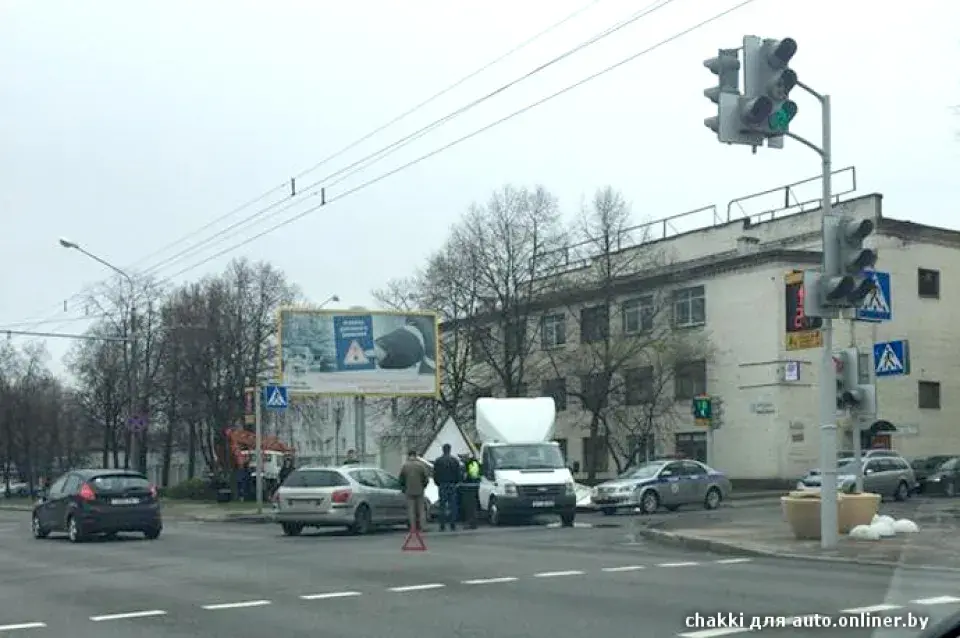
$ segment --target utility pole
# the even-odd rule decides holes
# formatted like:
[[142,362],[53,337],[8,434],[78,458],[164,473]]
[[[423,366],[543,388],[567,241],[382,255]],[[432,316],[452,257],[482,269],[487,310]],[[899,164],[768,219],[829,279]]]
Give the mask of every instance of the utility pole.
[[255,480],[256,498],[256,510],[258,515],[262,514],[263,506],[263,480],[264,476],[263,441],[262,404],[262,387],[259,382],[255,385],[254,398],[255,428],[255,458],[256,476]]
[[[765,141],[768,148],[782,149],[786,136],[814,150],[820,157],[822,173],[821,232],[823,245],[821,270],[804,272],[805,316],[822,318],[822,354],[819,378],[820,461],[821,469],[821,547],[833,549],[838,541],[837,465],[836,460],[837,435],[836,412],[841,403],[866,406],[870,400],[861,395],[862,388],[839,388],[833,352],[833,319],[840,318],[840,309],[856,307],[872,289],[873,278],[861,279],[862,271],[875,265],[877,252],[863,249],[862,240],[874,229],[871,220],[856,221],[834,215],[832,208],[832,141],[830,96],[819,93],[801,82],[789,64],[797,50],[797,42],[791,38],[780,40],[743,36],[743,64],[736,49],[720,49],[717,57],[705,61],[704,65],[718,77],[718,85],[704,90],[704,95],[717,105],[717,114],[704,121],[722,143],[752,146],[754,154]],[[800,87],[820,102],[822,119],[822,140],[819,146],[790,131],[789,127],[799,108],[788,96],[794,87]],[[740,93],[738,70],[744,70],[744,93]]]

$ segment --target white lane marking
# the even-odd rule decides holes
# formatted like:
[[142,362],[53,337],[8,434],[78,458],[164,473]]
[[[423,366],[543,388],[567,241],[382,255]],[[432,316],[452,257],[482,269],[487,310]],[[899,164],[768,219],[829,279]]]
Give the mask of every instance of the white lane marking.
[[700,563],[689,561],[685,562],[675,562],[661,563],[656,566],[660,567],[679,567],[696,566]]
[[32,622],[28,623],[24,623],[4,625],[0,625],[0,632],[31,629],[44,628],[48,626],[44,623],[40,622]]
[[840,613],[852,614],[873,613],[901,609],[903,605],[891,604],[879,604],[877,605],[844,609],[840,610]]
[[741,628],[726,628],[708,629],[697,631],[677,634],[681,638],[712,638],[750,632],[750,628]]
[[911,601],[912,604],[925,605],[934,605],[947,604],[960,603],[960,598],[949,596],[939,596],[935,597],[922,599],[918,599]]
[[141,611],[92,616],[88,619],[95,622],[129,619],[162,616],[167,614],[167,612],[163,610],[145,610]]
[[303,600],[322,600],[361,596],[362,592],[352,591],[342,591],[338,592],[331,592],[315,594],[303,595],[299,596]]
[[244,601],[231,603],[226,603],[203,605],[201,609],[210,610],[219,610],[243,608],[263,606],[272,604],[270,600],[252,600],[248,601]]
[[534,577],[539,578],[544,578],[557,577],[577,575],[582,575],[586,572],[578,570],[568,570],[566,571],[542,572],[534,574]]
[[[585,523],[575,522],[573,527],[577,529],[590,529],[594,527],[594,525],[589,523]],[[546,527],[552,529],[559,528],[562,526],[561,522],[554,522],[546,525]]]
[[646,568],[642,565],[626,565],[628,566],[623,566],[602,568],[602,571],[610,573],[625,572],[638,571]]
[[738,564],[750,562],[753,560],[749,558],[733,558],[731,559],[724,559],[713,561],[717,564]]
[[496,578],[476,579],[461,581],[462,584],[469,585],[474,585],[489,584],[514,582],[519,579],[515,577],[494,577]]
[[405,592],[429,590],[442,588],[446,586],[444,583],[428,583],[426,584],[403,586],[389,588],[388,591],[399,593]]

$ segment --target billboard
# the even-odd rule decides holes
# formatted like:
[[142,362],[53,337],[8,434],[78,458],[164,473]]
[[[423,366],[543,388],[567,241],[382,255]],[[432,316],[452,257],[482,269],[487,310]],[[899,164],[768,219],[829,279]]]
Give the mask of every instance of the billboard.
[[280,382],[288,387],[291,393],[317,395],[410,396],[434,397],[439,395],[439,374],[438,319],[436,313],[355,310],[345,311],[284,308],[279,311],[279,356]]

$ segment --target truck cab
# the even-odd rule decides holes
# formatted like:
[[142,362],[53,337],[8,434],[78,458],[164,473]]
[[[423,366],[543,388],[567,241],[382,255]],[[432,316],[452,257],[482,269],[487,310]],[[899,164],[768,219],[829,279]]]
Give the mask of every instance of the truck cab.
[[476,408],[477,430],[481,443],[481,459],[482,473],[479,486],[480,510],[484,512],[492,525],[500,525],[511,519],[529,519],[542,514],[558,514],[564,527],[572,527],[576,516],[576,492],[575,483],[558,444],[552,440],[555,429],[556,408],[552,397],[535,398],[482,398],[477,400]]

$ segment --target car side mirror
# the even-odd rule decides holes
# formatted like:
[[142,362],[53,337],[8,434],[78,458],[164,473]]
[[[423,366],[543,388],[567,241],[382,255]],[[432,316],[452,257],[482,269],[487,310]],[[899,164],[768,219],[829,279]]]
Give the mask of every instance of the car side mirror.
[[574,473],[580,473],[581,466],[579,461],[574,461],[570,466],[570,470]]

